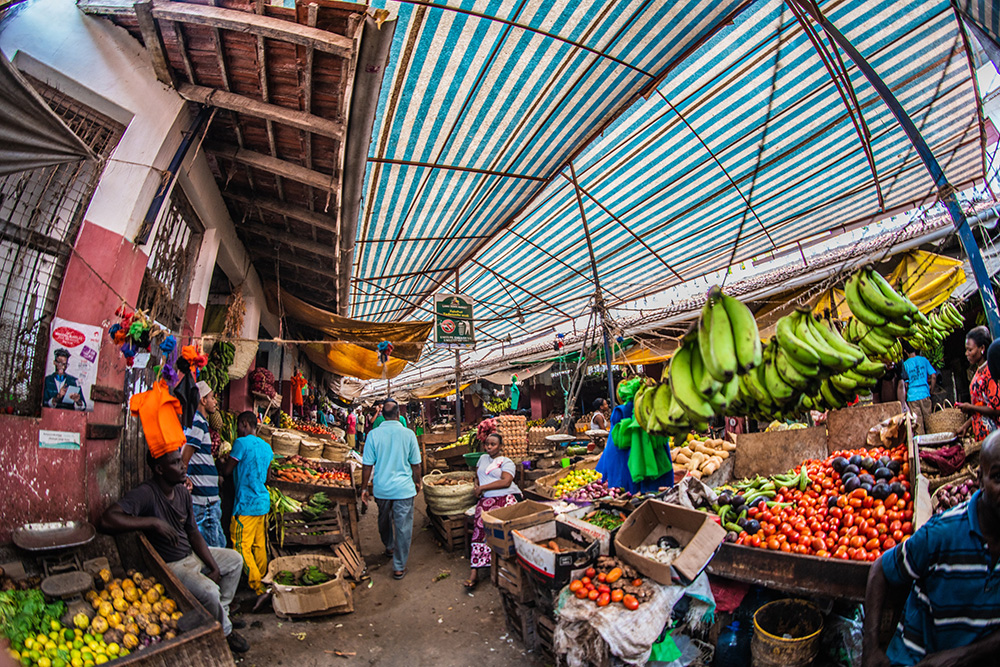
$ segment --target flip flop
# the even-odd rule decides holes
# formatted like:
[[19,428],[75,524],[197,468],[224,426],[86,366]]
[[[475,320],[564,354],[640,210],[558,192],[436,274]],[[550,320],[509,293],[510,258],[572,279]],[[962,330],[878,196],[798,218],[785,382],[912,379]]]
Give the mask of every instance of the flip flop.
[[407,572],[407,570],[405,569],[401,571],[394,571],[393,574],[393,578],[397,580],[400,580],[404,578]]
[[478,578],[475,580],[466,580],[463,584],[466,590],[470,592],[474,590],[479,585],[480,580]]

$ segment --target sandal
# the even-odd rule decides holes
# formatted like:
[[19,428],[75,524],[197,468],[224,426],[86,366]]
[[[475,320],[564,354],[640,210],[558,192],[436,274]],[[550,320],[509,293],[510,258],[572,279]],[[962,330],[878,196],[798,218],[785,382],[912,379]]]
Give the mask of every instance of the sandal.
[[468,579],[463,582],[465,587],[466,591],[470,592],[474,590],[480,582],[480,578],[474,579]]
[[407,572],[407,570],[405,569],[401,571],[394,571],[393,574],[393,578],[397,580],[400,580],[404,578]]

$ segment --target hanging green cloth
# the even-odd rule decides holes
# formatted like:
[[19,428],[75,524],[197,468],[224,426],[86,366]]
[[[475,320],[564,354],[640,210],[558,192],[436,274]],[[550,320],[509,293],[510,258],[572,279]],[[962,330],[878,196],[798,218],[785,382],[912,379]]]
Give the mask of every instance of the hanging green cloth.
[[512,375],[511,382],[511,410],[515,412],[518,408],[520,397],[520,392],[517,375]]
[[629,449],[628,466],[632,481],[637,483],[645,479],[657,479],[672,470],[672,464],[668,453],[669,437],[661,435],[648,433],[637,424],[633,418],[626,418],[617,422],[612,430],[612,442],[620,449]]

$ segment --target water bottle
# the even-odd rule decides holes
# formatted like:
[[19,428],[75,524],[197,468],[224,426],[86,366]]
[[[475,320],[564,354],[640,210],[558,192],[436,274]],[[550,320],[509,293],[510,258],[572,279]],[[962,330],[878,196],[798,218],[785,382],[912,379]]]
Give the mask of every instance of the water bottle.
[[740,621],[734,621],[720,633],[716,647],[712,667],[742,667],[749,663],[749,642],[745,632],[741,632]]

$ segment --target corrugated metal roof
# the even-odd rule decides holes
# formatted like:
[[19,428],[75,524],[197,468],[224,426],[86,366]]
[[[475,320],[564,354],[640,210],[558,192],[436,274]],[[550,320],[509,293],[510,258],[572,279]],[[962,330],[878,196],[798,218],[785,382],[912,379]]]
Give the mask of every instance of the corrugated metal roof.
[[[402,319],[442,285],[451,288],[459,266],[461,290],[477,299],[478,330],[489,340],[539,331],[586,311],[594,292],[580,217],[565,161],[584,145],[575,162],[603,285],[610,303],[623,302],[830,229],[880,218],[933,198],[934,188],[914,150],[872,88],[849,62],[844,62],[870,135],[870,153],[885,206],[880,208],[876,180],[845,102],[816,48],[786,3],[759,1],[727,23],[739,2],[461,2],[462,9],[490,14],[546,33],[430,6],[400,5],[397,35],[371,152],[352,299],[353,316],[381,320]],[[963,187],[984,175],[973,78],[955,14],[948,2],[864,2],[840,0],[820,3],[824,12],[882,75],[921,130],[953,185]],[[832,63],[845,57],[821,37]],[[666,72],[647,99],[635,95]],[[693,53],[680,57],[705,34],[712,36]],[[425,164],[386,164],[385,159]]]

